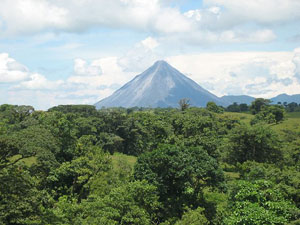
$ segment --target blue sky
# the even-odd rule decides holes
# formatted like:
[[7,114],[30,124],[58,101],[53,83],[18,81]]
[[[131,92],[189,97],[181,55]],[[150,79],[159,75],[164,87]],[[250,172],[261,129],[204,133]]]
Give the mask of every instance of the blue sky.
[[281,93],[296,94],[300,93],[300,0],[205,0],[201,1],[191,0],[67,0],[13,0],[1,0],[0,15],[0,103],[33,105],[37,109],[46,109],[57,104],[93,104],[108,95],[153,64],[156,60],[163,59],[213,93],[219,96],[230,94],[236,95],[247,94],[256,97],[272,97]]

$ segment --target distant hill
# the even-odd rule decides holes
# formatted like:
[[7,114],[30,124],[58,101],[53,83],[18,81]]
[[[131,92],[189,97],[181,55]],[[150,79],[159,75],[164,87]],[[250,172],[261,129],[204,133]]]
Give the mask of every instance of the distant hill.
[[250,105],[253,100],[254,102],[255,98],[250,96],[244,95],[240,95],[236,96],[232,95],[227,95],[229,96],[222,96],[221,99],[229,103],[229,104],[227,105],[232,104],[235,102],[239,104],[246,103],[248,105]]
[[220,98],[211,93],[200,86],[195,82],[164,61],[157,61],[155,64],[113,93],[112,95],[100,101],[95,104],[96,108],[107,107],[178,107],[178,103],[180,99],[187,98],[189,99],[192,106],[205,107],[208,101],[212,101],[219,105],[230,105],[227,101]]
[[276,103],[281,102],[283,104],[285,102],[289,103],[294,102],[298,103],[299,105],[300,103],[300,94],[293,95],[281,94],[275,97],[270,99],[273,102],[271,103],[278,104]]
[[[229,96],[222,96],[221,99],[229,103],[229,104],[233,104],[235,102],[239,104],[244,103],[248,104],[248,105],[252,104],[250,103],[255,100],[255,98],[250,96],[244,95],[235,96],[231,95],[227,95]],[[300,94],[293,95],[281,94],[277,96],[270,99],[271,100],[271,104],[276,104],[280,101],[282,105],[285,101],[288,104],[292,102],[296,102],[296,103],[300,104]],[[228,106],[227,104],[226,106]]]

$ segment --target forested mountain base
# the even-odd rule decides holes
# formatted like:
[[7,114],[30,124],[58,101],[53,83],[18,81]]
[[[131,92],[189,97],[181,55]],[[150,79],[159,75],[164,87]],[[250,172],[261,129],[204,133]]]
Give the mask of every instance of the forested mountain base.
[[163,224],[190,225],[213,224],[300,224],[300,117],[295,114],[284,114],[281,107],[273,106],[256,112],[252,115],[248,113],[229,113],[211,103],[205,108],[164,109],[116,108],[96,110],[93,106],[86,105],[53,107],[47,111],[35,111],[31,106],[21,106],[5,105],[0,106],[0,224],[134,224],[138,225]]

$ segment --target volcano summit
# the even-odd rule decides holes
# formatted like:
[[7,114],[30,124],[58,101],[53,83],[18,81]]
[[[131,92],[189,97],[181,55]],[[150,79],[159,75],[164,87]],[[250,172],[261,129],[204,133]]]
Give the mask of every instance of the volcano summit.
[[203,88],[195,82],[164,61],[157,61],[155,64],[117,90],[110,96],[100,101],[95,104],[96,108],[107,107],[127,107],[125,108],[134,107],[177,107],[180,99],[187,98],[189,99],[192,106],[197,106],[202,107],[206,106],[207,102],[212,101],[219,105],[225,105],[228,103]]

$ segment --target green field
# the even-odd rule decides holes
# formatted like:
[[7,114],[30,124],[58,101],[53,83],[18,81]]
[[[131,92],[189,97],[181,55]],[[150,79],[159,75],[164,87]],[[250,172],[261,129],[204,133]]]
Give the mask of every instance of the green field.
[[118,168],[119,167],[119,163],[123,161],[124,161],[133,169],[135,162],[136,164],[137,158],[138,157],[123,154],[121,153],[116,153],[111,156],[112,160],[112,164],[114,168]]
[[252,114],[248,113],[244,113],[230,112],[225,112],[224,115],[230,117],[235,118],[247,124],[250,124],[251,119],[255,118],[254,117]]
[[[286,114],[286,118],[281,122],[277,124],[271,124],[270,126],[272,129],[280,134],[285,130],[287,130],[295,132],[300,132],[300,112],[291,112],[293,113],[288,113]],[[225,112],[224,114],[231,117],[236,118],[247,124],[250,124],[251,119],[255,117],[254,116],[248,113],[241,113],[229,112]]]
[[[27,166],[29,167],[37,162],[37,161],[36,157],[32,156],[32,157],[25,158],[19,161],[18,163],[23,163]],[[13,162],[17,160],[21,157],[20,155],[16,155],[12,157],[11,158],[11,162]]]

